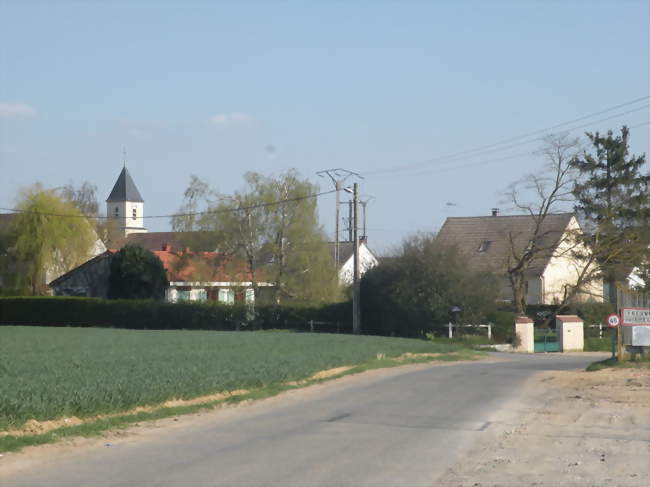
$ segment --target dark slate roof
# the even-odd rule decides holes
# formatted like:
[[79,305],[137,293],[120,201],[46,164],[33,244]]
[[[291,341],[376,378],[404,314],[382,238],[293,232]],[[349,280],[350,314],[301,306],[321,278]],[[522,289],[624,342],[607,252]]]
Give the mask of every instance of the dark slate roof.
[[138,202],[144,202],[137,188],[126,167],[124,167],[121,172],[109,196],[106,201],[109,202],[123,201]]
[[[447,218],[437,237],[438,241],[448,245],[454,245],[466,259],[469,266],[475,270],[500,272],[504,271],[510,247],[509,240],[511,236],[518,253],[522,252],[530,242],[534,232],[535,220],[529,215],[507,216],[461,217]],[[537,276],[542,274],[552,256],[553,250],[559,242],[573,216],[571,213],[547,215],[541,229],[539,247],[549,250],[541,253],[532,263],[529,273]],[[482,251],[478,250],[483,247]]]
[[200,252],[215,251],[216,244],[214,239],[209,232],[150,232],[146,233],[132,233],[127,236],[125,244],[138,244],[151,251],[159,251],[163,249],[163,245],[167,244],[171,245],[173,251],[178,251],[188,247],[195,252]]

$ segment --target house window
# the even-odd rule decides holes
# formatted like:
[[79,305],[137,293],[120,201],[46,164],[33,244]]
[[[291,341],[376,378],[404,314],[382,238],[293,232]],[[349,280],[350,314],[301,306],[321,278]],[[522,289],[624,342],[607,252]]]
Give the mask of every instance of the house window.
[[234,289],[222,288],[219,291],[218,298],[218,302],[226,304],[234,304],[235,300],[235,293]]
[[181,302],[186,301],[190,301],[191,297],[191,293],[190,289],[180,289],[178,290],[177,291],[177,301]]
[[136,220],[136,216],[137,212],[136,208],[133,208],[132,211],[132,219],[135,220]]
[[480,253],[482,253],[487,252],[491,244],[491,241],[487,240],[483,240],[479,246],[478,251]]
[[119,207],[115,207],[114,212],[115,217],[118,217],[119,215]]

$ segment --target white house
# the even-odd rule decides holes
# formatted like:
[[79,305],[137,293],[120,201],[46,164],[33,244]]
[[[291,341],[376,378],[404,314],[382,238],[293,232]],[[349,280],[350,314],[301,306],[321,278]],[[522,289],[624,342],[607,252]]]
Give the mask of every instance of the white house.
[[[535,219],[529,215],[502,216],[494,214],[490,216],[447,218],[436,239],[444,244],[456,246],[470,267],[480,271],[489,271],[504,276],[502,294],[503,300],[509,300],[513,297],[504,273],[513,249],[520,254],[531,243],[535,229]],[[576,284],[579,274],[584,268],[584,261],[575,257],[577,253],[584,254],[590,251],[575,238],[582,230],[574,214],[567,213],[547,215],[538,234],[538,246],[546,250],[536,256],[527,272],[527,304],[554,304],[561,300],[566,286],[572,286]],[[577,299],[603,302],[602,280],[596,278],[584,287]]]
[[[352,285],[354,274],[354,242],[347,241],[339,242],[339,268],[338,272],[339,276],[339,283],[342,285]],[[360,277],[366,272],[378,264],[378,259],[368,247],[366,239],[361,239],[359,243]],[[335,242],[329,242],[330,257],[334,260],[336,244]]]

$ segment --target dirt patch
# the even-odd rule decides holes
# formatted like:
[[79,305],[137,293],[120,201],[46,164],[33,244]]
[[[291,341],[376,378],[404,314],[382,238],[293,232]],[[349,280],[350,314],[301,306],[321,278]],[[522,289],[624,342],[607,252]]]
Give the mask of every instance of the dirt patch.
[[[418,353],[416,354],[414,353],[407,352],[395,358],[396,361],[401,362],[406,361],[410,359],[421,358],[429,358],[434,359],[439,357],[442,355],[439,353]],[[454,355],[453,353],[445,355]]]
[[0,431],[0,437],[7,436],[22,436],[38,434],[42,434],[61,427],[74,426],[116,416],[131,415],[143,412],[151,412],[162,408],[184,406],[210,403],[232,397],[245,394],[250,391],[244,389],[202,396],[191,399],[174,399],[167,401],[160,405],[139,407],[126,411],[115,413],[94,416],[86,418],[71,417],[67,417],[55,420],[39,421],[33,419],[28,421],[21,427],[14,430]]
[[342,366],[337,368],[328,369],[320,371],[306,379],[295,381],[286,382],[285,384],[291,386],[295,386],[304,385],[312,381],[317,380],[321,380],[333,377],[341,374],[353,368],[353,366]]
[[513,424],[501,425],[503,429],[496,440],[474,447],[460,464],[453,467],[448,474],[438,481],[438,485],[484,487],[491,486],[599,486],[647,487],[650,476],[650,369],[606,369],[596,372],[546,372],[535,377],[527,386],[530,399],[529,405]]

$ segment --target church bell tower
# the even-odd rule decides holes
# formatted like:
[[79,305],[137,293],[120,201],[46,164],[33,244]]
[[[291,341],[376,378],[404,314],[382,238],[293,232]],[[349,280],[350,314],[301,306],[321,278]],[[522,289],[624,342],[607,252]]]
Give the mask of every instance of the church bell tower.
[[147,231],[144,226],[144,202],[133,180],[125,166],[124,166],[109,196],[106,201],[106,213],[111,230],[115,238],[124,238],[133,233],[143,233]]

